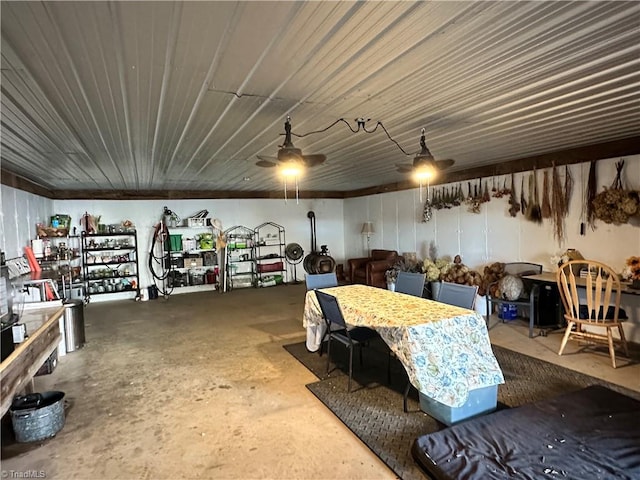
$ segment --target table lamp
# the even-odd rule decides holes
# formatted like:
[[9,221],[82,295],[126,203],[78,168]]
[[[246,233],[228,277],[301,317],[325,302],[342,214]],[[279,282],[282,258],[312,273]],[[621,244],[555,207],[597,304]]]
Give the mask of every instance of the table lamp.
[[369,222],[364,222],[362,228],[361,233],[362,235],[366,235],[367,239],[367,255],[371,254],[370,253],[370,239],[371,235],[375,233],[373,222],[367,221]]

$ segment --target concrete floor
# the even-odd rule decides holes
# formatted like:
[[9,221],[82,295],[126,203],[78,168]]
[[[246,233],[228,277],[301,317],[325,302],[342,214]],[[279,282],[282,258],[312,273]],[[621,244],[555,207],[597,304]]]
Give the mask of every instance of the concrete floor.
[[[397,477],[303,386],[316,378],[281,346],[305,339],[301,323],[305,289],[302,285],[238,290],[223,295],[216,292],[174,295],[170,299],[136,303],[131,300],[88,305],[85,311],[87,345],[61,358],[53,374],[36,378],[36,390],[64,390],[68,406],[65,426],[54,439],[34,444],[17,444],[5,438],[2,447],[2,478],[16,478],[15,472],[42,472],[47,478],[118,479],[174,479],[178,478],[381,479]],[[492,318],[490,334],[494,343],[617,383],[640,391],[640,363],[620,361],[620,367],[614,371],[605,352],[579,352],[580,348],[571,344],[562,358],[556,354],[561,332],[529,340],[526,327],[518,322],[504,324]]]

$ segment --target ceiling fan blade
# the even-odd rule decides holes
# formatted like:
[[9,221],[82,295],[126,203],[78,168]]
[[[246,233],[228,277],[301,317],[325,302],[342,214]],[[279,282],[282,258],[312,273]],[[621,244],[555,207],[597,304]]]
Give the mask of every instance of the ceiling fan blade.
[[455,162],[453,159],[445,159],[441,160],[436,160],[434,161],[438,169],[444,169],[452,166]]
[[302,157],[307,167],[312,167],[324,163],[327,157],[323,154],[312,154],[310,155],[303,155]]
[[301,150],[294,147],[283,147],[278,150],[277,156],[277,160],[281,162],[285,162],[294,160],[295,161],[299,161],[302,159],[302,155]]
[[264,157],[258,156],[259,160],[256,164],[257,166],[269,168],[277,166],[275,161],[267,160],[268,157]]
[[409,164],[396,164],[397,168],[397,171],[401,173],[409,173],[413,171],[413,166]]

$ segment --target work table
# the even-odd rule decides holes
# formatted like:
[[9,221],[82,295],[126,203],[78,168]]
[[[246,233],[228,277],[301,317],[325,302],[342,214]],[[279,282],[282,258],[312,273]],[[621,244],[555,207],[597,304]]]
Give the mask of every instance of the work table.
[[64,314],[65,306],[54,306],[24,311],[20,318],[20,323],[26,324],[28,337],[25,341],[17,345],[15,349],[0,365],[1,411],[2,416],[9,410],[14,396],[25,388],[32,388],[33,376],[56,348],[61,339],[59,320]]

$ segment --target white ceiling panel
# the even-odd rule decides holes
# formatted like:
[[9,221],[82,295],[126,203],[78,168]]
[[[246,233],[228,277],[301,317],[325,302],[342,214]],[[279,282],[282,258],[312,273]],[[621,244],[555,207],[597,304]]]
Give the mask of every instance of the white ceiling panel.
[[497,165],[507,161],[640,136],[640,7],[638,2],[611,1],[591,2],[385,2],[115,1],[34,2],[4,1],[0,4],[2,36],[1,160],[3,169],[52,190],[187,190],[256,192],[282,189],[276,170],[256,166],[257,155],[275,156],[283,140],[283,121],[291,114],[294,134],[320,131],[342,117],[355,129],[357,117],[371,119],[364,126],[372,131],[381,120],[386,130],[352,133],[342,121],[327,130],[292,140],[305,153],[325,153],[327,162],[308,170],[300,180],[301,190],[345,192],[407,181],[408,175],[397,173],[395,163],[407,163],[419,149],[420,128],[425,128],[428,147],[437,159],[454,158],[450,172]]

